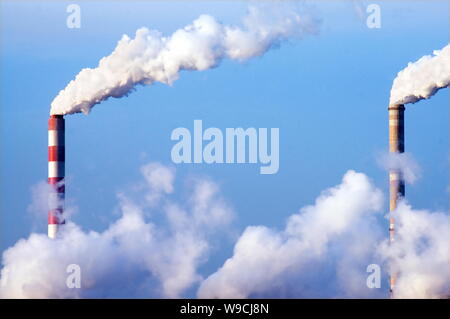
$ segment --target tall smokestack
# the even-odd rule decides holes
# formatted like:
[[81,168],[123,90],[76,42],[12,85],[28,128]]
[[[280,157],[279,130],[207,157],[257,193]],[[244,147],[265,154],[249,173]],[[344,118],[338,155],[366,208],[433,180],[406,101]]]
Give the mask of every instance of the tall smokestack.
[[65,187],[64,183],[65,169],[65,125],[63,115],[51,115],[48,122],[48,183],[50,187],[48,221],[48,238],[55,238],[58,231],[59,225],[64,224],[63,214],[64,208]]
[[[390,105],[388,109],[389,113],[389,151],[392,153],[404,153],[404,112],[405,108],[403,104],[396,104],[394,105]],[[405,196],[405,186],[403,177],[399,169],[392,169],[389,171],[390,193],[390,212],[394,211],[397,207],[398,199]],[[389,222],[389,234],[391,244],[394,240],[395,230],[395,221],[393,217],[390,217]],[[392,296],[395,285],[395,274],[391,274],[390,279],[390,294]]]

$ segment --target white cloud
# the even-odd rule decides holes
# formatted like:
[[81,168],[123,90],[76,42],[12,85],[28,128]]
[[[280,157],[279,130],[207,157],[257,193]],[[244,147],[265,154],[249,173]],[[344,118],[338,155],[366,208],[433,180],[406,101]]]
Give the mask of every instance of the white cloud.
[[389,262],[392,273],[397,274],[397,280],[394,291],[397,298],[436,298],[450,295],[450,222],[448,214],[441,212],[432,212],[425,210],[415,210],[405,202],[401,202],[393,215],[396,221],[395,242],[391,245],[386,241],[380,245],[379,252],[382,257]]
[[[187,289],[202,279],[197,271],[200,264],[206,261],[209,250],[208,236],[213,232],[217,233],[231,220],[232,212],[220,195],[218,187],[212,181],[207,181],[211,191],[204,195],[204,180],[198,179],[196,183],[190,184],[193,190],[187,202],[180,204],[168,200],[164,200],[164,206],[157,208],[163,211],[167,222],[158,224],[145,220],[145,210],[148,205],[139,205],[122,194],[119,203],[122,216],[103,232],[85,231],[73,223],[69,223],[63,227],[58,239],[52,240],[43,234],[31,234],[29,238],[21,240],[3,253],[2,284],[0,291],[0,296],[4,298],[61,298],[84,297],[179,297]],[[174,171],[158,163],[153,163],[142,167],[142,172],[147,183],[147,192],[161,192],[161,196],[174,191],[173,187]],[[65,284],[67,276],[66,267],[70,264],[77,264],[81,267],[82,289],[68,289]],[[210,224],[209,217],[215,222]]]
[[[122,216],[103,232],[85,231],[73,223],[68,223],[57,240],[49,240],[45,234],[32,234],[4,252],[2,262],[0,297],[18,298],[81,297],[181,297],[186,291],[199,285],[197,293],[199,297],[230,298],[269,297],[305,298],[318,297],[349,297],[370,298],[387,296],[387,276],[382,281],[383,289],[370,289],[366,286],[367,266],[374,263],[382,266],[384,275],[389,272],[398,274],[395,295],[399,298],[432,298],[450,295],[450,229],[448,213],[413,209],[402,201],[394,215],[396,219],[396,239],[393,245],[386,243],[387,223],[380,222],[384,200],[381,191],[375,187],[366,175],[349,170],[344,176],[340,184],[322,192],[313,205],[305,206],[297,213],[290,216],[284,229],[278,230],[263,226],[248,226],[236,242],[232,256],[217,270],[205,279],[198,268],[208,261],[212,243],[233,218],[233,211],[221,195],[218,185],[209,179],[195,178],[188,181],[188,198],[182,202],[176,202],[168,195],[175,192],[175,170],[157,163],[152,163],[141,168],[146,187],[142,193],[143,199],[133,200],[122,193],[119,197],[119,205]],[[82,272],[82,289],[68,289],[65,284],[68,275],[65,271],[68,264],[79,264]],[[164,222],[147,220],[147,209],[162,211]],[[39,201],[39,191],[33,191],[33,201]],[[158,206],[149,194],[159,194]]]
[[249,13],[243,20],[243,27],[225,25],[219,22],[212,16],[204,14],[185,27],[177,30],[170,36],[164,36],[158,31],[141,28],[137,30],[134,38],[123,35],[113,52],[108,56],[102,58],[96,68],[84,68],[76,75],[75,79],[69,82],[65,89],[60,91],[51,104],[51,114],[69,114],[79,112],[89,113],[93,106],[112,97],[118,98],[128,95],[139,83],[148,85],[158,82],[171,85],[178,78],[181,70],[205,70],[218,66],[222,60],[227,58],[242,61],[257,57],[291,37],[300,35],[316,33],[318,22],[305,15],[301,16],[296,12],[285,7],[281,9],[273,5],[259,10],[254,7],[249,7]]
[[417,61],[408,63],[406,68],[399,72],[392,85],[390,96],[390,105],[399,104],[415,103],[423,99],[429,98],[439,90],[450,86],[450,43],[440,50],[435,50],[432,55],[427,55],[422,57]]
[[[348,171],[345,175],[341,184],[322,193],[313,205],[302,208],[299,213],[290,217],[284,230],[278,231],[262,226],[253,226],[247,227],[235,245],[233,256],[226,261],[220,269],[205,280],[199,289],[198,296],[202,298],[245,298],[255,296],[276,296],[280,294],[291,297],[297,297],[307,291],[311,294],[304,297],[327,296],[336,292],[337,286],[348,286],[354,272],[356,264],[363,264],[372,253],[367,254],[367,247],[375,246],[378,232],[366,232],[374,221],[373,216],[382,208],[383,196],[364,174]],[[327,263],[332,272],[334,267],[342,266],[337,273],[330,273],[331,278],[327,278],[326,272],[315,273]],[[367,291],[364,278],[358,287],[348,287],[355,294],[362,290]],[[294,284],[293,291],[284,290]],[[366,264],[360,270],[364,273]],[[341,289],[340,294],[344,294]]]
[[414,184],[421,176],[421,171],[420,167],[417,162],[414,158],[411,153],[397,153],[386,152],[382,156],[378,158],[378,162],[386,171],[395,170],[400,171],[405,181],[410,184]]

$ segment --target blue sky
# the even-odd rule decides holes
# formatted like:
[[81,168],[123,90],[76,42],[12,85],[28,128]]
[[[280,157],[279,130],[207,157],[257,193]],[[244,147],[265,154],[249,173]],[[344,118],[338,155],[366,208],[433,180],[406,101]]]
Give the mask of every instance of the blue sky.
[[[204,127],[280,127],[280,171],[274,175],[259,175],[259,165],[239,164],[228,165],[184,164],[175,166],[179,177],[208,176],[220,184],[224,195],[237,213],[235,224],[238,229],[255,223],[281,228],[287,217],[303,206],[311,203],[323,189],[337,184],[348,169],[365,172],[386,193],[388,176],[377,164],[376,157],[388,148],[387,109],[391,84],[396,74],[409,63],[448,44],[448,1],[381,1],[382,28],[368,29],[350,1],[322,1],[310,5],[313,12],[323,20],[320,34],[293,41],[246,63],[224,61],[218,68],[201,72],[182,72],[180,79],[171,87],[160,84],[139,88],[127,98],[109,100],[96,107],[89,116],[79,114],[66,117],[66,150],[67,198],[80,208],[73,220],[86,229],[102,230],[115,219],[116,193],[140,180],[139,167],[152,160],[171,165],[170,151],[174,143],[170,139],[171,130],[181,126],[192,129],[193,120],[202,118]],[[1,151],[0,252],[33,231],[46,232],[46,217],[38,221],[26,212],[31,200],[30,188],[47,176],[47,120],[51,101],[82,68],[96,66],[100,58],[109,54],[123,33],[133,36],[136,29],[145,26],[168,34],[189,23],[200,14],[209,13],[225,23],[238,23],[246,12],[247,2],[187,2],[80,2],[82,13],[81,29],[69,29],[65,26],[67,1],[1,2],[1,40],[0,143]],[[406,112],[406,149],[414,155],[422,169],[422,177],[414,186],[407,186],[407,198],[415,207],[448,211],[448,90],[441,90],[432,99],[408,106]],[[221,259],[230,253],[225,250]]]

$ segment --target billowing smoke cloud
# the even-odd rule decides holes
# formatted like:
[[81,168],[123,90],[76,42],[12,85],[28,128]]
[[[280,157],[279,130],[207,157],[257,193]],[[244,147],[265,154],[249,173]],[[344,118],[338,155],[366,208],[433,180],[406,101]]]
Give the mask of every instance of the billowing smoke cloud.
[[411,153],[394,153],[390,152],[384,154],[378,158],[378,163],[388,172],[392,170],[399,171],[402,175],[403,179],[408,183],[413,184],[420,178],[421,174],[420,167],[414,158]]
[[317,22],[308,16],[302,17],[295,12],[285,9],[279,10],[273,7],[269,10],[270,16],[263,14],[261,10],[251,7],[248,15],[244,18],[242,27],[223,25],[210,15],[202,15],[189,25],[176,31],[167,38],[157,31],[141,28],[137,30],[133,40],[125,34],[110,55],[101,59],[97,68],[85,68],[56,96],[51,105],[51,114],[68,114],[80,112],[88,114],[93,106],[111,97],[119,98],[128,94],[139,84],[144,85],[149,85],[155,82],[171,84],[178,79],[181,70],[205,70],[215,67],[225,58],[242,61],[261,55],[290,37],[317,32]]
[[150,206],[156,205],[165,194],[171,194],[174,190],[173,184],[175,176],[174,173],[174,169],[155,162],[142,166],[140,170],[146,181],[146,186],[149,187],[145,198]]
[[429,98],[433,95],[440,89],[450,86],[450,44],[440,50],[435,50],[432,55],[428,55],[421,58],[417,61],[413,63],[409,63],[405,69],[399,72],[393,83],[390,96],[390,104],[405,104],[418,102],[420,100]]
[[[174,191],[174,169],[153,162],[142,168],[147,186],[145,195],[158,193],[158,197],[152,196],[144,196],[143,203],[138,204],[124,194],[119,195],[122,216],[103,232],[85,231],[73,223],[68,223],[60,233],[61,237],[55,240],[49,239],[46,235],[33,233],[29,238],[18,241],[15,245],[4,252],[2,261],[0,297],[5,298],[137,297],[178,297],[187,289],[202,279],[197,270],[199,265],[206,260],[210,246],[209,235],[218,232],[229,223],[233,215],[232,211],[221,197],[217,185],[208,180],[198,179],[190,183],[192,190],[191,196],[186,203],[180,204],[170,201],[165,195]],[[66,282],[69,275],[66,271],[67,266],[77,264],[81,270],[81,289],[69,289]],[[166,222],[159,224],[147,220],[149,212],[147,207],[155,207],[155,197],[162,203],[149,213],[156,214],[162,210]]]
[[[62,220],[66,220],[70,219],[73,215],[77,213],[77,207],[70,204],[70,199],[62,199],[58,197],[50,186],[47,181],[43,180],[32,186],[31,191],[32,200],[31,201],[27,208],[27,212],[31,214],[35,219],[41,223],[43,219],[47,218],[48,212],[51,207],[56,207],[65,206],[64,211],[61,217]],[[64,182],[57,183],[58,187]]]
[[389,263],[391,273],[398,274],[394,292],[395,298],[435,298],[450,297],[450,222],[448,214],[441,212],[431,212],[424,210],[415,210],[405,202],[401,202],[393,215],[396,220],[396,238],[393,244],[389,245],[387,241],[380,245],[379,252]]
[[[198,286],[197,297],[238,298],[267,297],[307,298],[316,297],[343,297],[378,298],[388,297],[387,273],[396,273],[395,297],[402,298],[418,297],[423,298],[444,297],[450,295],[450,226],[448,214],[413,209],[403,201],[393,214],[396,219],[396,236],[393,246],[386,241],[387,221],[382,218],[384,214],[382,193],[365,174],[349,171],[345,174],[340,184],[324,191],[312,205],[301,208],[299,212],[290,216],[283,231],[263,226],[248,226],[235,244],[233,255],[217,270],[205,278],[198,268],[208,261],[212,246],[225,226],[230,224],[234,212],[221,196],[217,184],[207,179],[192,179],[189,183],[191,192],[186,201],[181,204],[173,201],[175,169],[156,163],[151,163],[141,168],[145,187],[140,197],[131,199],[129,194],[119,193],[119,206],[122,216],[103,232],[85,231],[73,223],[68,223],[55,241],[42,234],[32,234],[29,238],[21,240],[3,253],[0,288],[0,297],[22,298],[77,297],[85,298],[132,297],[180,297]],[[380,265],[383,270],[380,290],[367,287],[367,267],[372,264]],[[69,277],[67,267],[73,264],[79,265],[81,270],[81,289],[69,289],[66,284]]]
[[49,202],[48,197],[50,193],[50,187],[46,181],[40,181],[40,182],[32,186],[31,190],[31,194],[32,198],[31,203],[28,205],[27,210],[30,214],[39,218],[46,218],[49,208],[48,202]]
[[344,176],[341,184],[325,191],[316,201],[314,205],[302,208],[299,213],[290,217],[284,230],[278,231],[262,226],[248,226],[235,245],[234,254],[218,271],[207,278],[202,284],[198,293],[199,298],[236,298],[259,297],[330,297],[338,295],[345,296],[363,296],[370,292],[366,285],[366,267],[370,264],[371,248],[375,247],[379,234],[376,228],[372,231],[370,224],[377,224],[373,217],[381,210],[383,199],[381,191],[375,188],[364,174],[348,171]]
[[395,244],[391,246],[380,238],[386,238],[387,225],[382,225],[375,217],[381,213],[383,198],[380,190],[375,187],[364,174],[349,171],[345,175],[341,184],[326,191],[316,200],[315,204],[301,209],[299,213],[290,217],[284,230],[278,231],[262,226],[247,227],[235,245],[233,256],[226,261],[220,269],[203,281],[198,291],[198,297],[204,298],[288,297],[293,298],[310,297],[387,297],[386,271],[380,289],[369,289],[366,283],[369,275],[366,271],[368,265],[376,264],[397,275],[397,284],[395,290],[395,298],[428,298],[445,297],[450,295],[450,241],[449,233],[450,229],[449,216],[444,213],[413,210],[410,206],[402,203],[394,214],[397,219]]

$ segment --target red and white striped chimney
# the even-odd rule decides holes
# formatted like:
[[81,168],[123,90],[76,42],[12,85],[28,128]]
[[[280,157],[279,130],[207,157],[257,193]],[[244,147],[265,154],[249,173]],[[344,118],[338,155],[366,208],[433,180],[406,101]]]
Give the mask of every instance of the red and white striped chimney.
[[51,115],[48,122],[48,183],[50,187],[48,221],[48,238],[56,238],[59,226],[65,223],[63,216],[65,191],[64,179],[65,173],[65,125],[63,115]]

